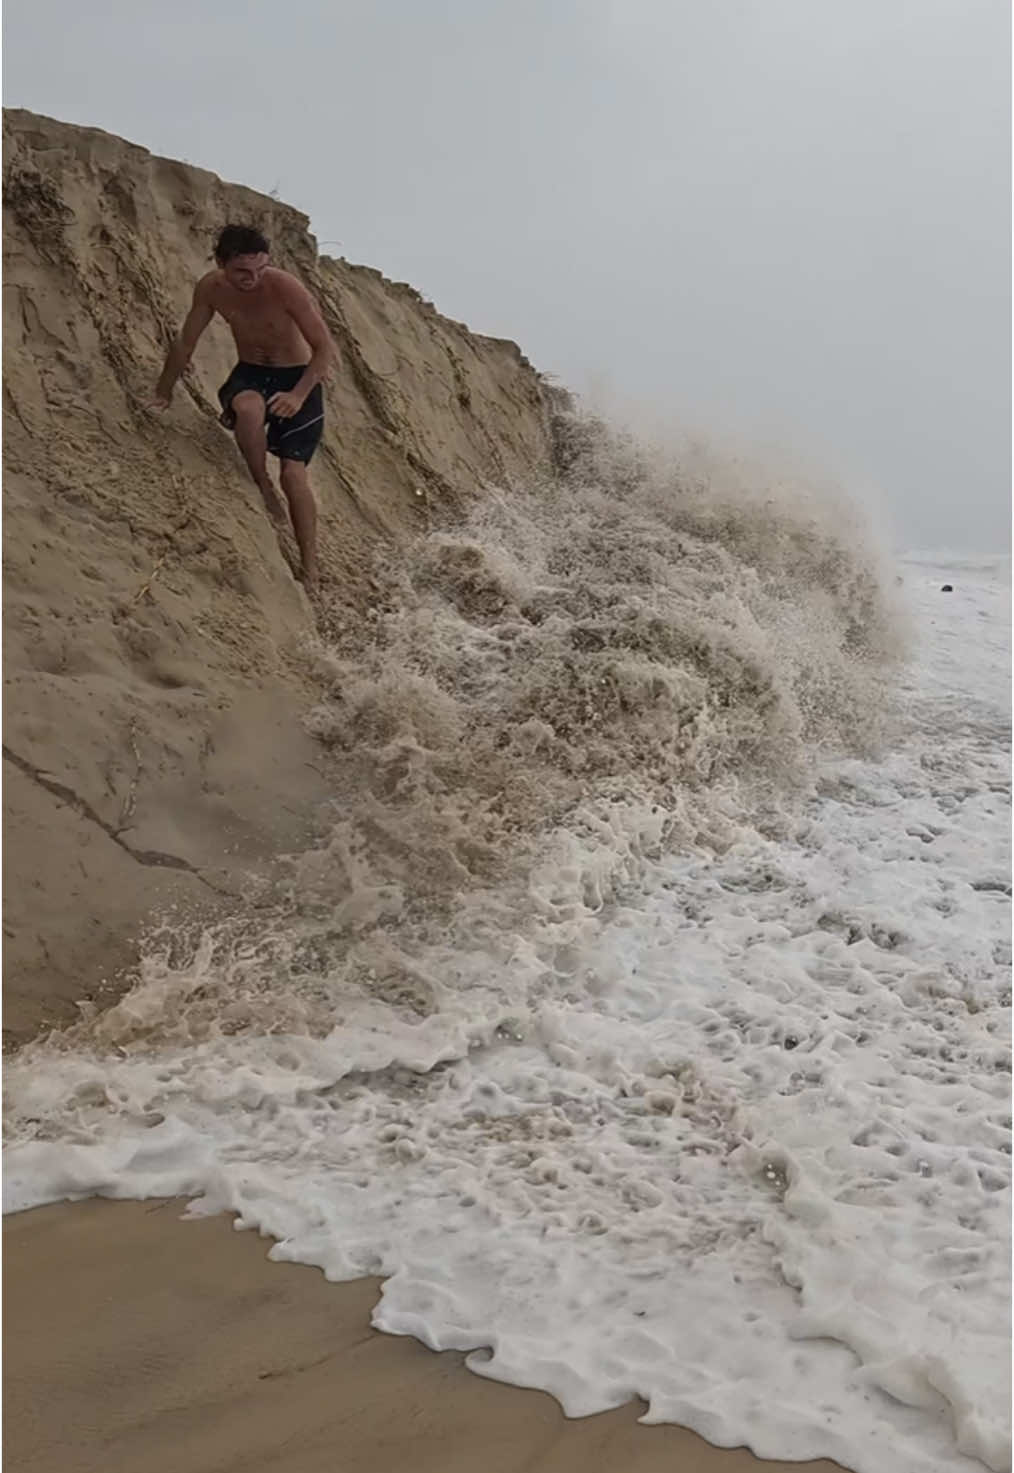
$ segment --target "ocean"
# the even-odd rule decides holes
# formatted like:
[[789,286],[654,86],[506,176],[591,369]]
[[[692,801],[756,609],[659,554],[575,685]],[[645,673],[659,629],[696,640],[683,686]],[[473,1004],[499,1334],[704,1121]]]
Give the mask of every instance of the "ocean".
[[672,473],[635,448],[577,442],[568,487],[488,492],[466,523],[432,532],[405,565],[378,568],[378,603],[367,621],[339,608],[307,656],[328,694],[307,719],[333,764],[335,798],[316,845],[252,887],[240,913],[196,933],[169,917],[146,938],[138,983],[115,1007],[29,1048],[7,1065],[6,1211],[87,1195],[191,1198],[191,1216],[227,1210],[274,1241],[271,1258],[318,1265],[332,1281],[383,1275],[377,1327],[466,1352],[474,1373],[551,1392],[572,1417],[643,1399],[645,1422],[681,1422],[719,1445],[746,1444],[761,1457],[831,1457],[859,1473],[971,1473],[1010,1467],[1010,568],[1005,556],[879,555],[848,508],[779,483],[745,481],[704,461]]

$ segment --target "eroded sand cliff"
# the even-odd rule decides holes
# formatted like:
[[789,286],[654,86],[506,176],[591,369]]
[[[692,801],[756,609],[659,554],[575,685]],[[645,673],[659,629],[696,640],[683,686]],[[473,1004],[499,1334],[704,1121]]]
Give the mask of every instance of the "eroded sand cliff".
[[378,545],[403,542],[492,483],[506,486],[547,466],[550,454],[546,386],[513,343],[479,336],[443,317],[415,291],[367,268],[319,257],[305,217],[283,204],[100,132],[9,110],[4,115],[5,532],[6,1024],[12,1042],[73,1015],[74,1005],[132,965],[139,934],[169,907],[211,910],[243,891],[259,864],[307,836],[328,790],[317,747],[301,723],[313,696],[313,675],[304,653],[316,619],[267,520],[230,437],[217,422],[216,391],[235,357],[228,330],[215,321],[165,418],[143,407],[223,221],[256,221],[268,232],[276,260],[316,292],[342,359],[328,387],[329,425],[313,471],[322,511],[322,555],[327,585],[364,612],[370,604],[370,564]]

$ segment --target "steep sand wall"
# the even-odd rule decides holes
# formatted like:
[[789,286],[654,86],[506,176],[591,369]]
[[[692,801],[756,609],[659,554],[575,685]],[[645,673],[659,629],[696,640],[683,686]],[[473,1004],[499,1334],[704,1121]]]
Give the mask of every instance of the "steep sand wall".
[[477,335],[439,315],[418,293],[369,269],[319,257],[305,217],[283,204],[99,132],[9,110],[4,114],[5,888],[6,1028],[14,1043],[63,1018],[131,965],[143,928],[170,907],[217,909],[247,889],[259,865],[307,836],[328,793],[326,767],[300,720],[314,694],[310,664],[301,653],[315,633],[315,615],[291,571],[294,548],[280,548],[228,434],[218,425],[215,392],[234,359],[229,332],[216,320],[164,419],[143,408],[218,228],[228,219],[256,221],[267,231],[277,260],[315,291],[342,358],[328,388],[328,428],[313,471],[322,511],[322,558],[326,586],[365,612],[370,598],[370,564],[378,545],[400,544],[492,483],[509,486],[548,468],[550,392],[514,344]]

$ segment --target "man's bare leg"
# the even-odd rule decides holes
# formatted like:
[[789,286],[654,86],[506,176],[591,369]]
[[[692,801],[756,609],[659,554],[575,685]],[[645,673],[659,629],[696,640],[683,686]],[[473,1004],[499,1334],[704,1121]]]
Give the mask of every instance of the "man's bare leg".
[[281,485],[287,499],[301,556],[304,583],[310,590],[317,586],[319,575],[317,556],[317,511],[315,498],[309,483],[306,464],[292,460],[281,460]]
[[267,511],[277,526],[286,527],[287,521],[284,506],[267,470],[267,455],[264,399],[258,392],[242,391],[233,398],[231,407],[236,417],[235,438],[256,485],[260,489]]

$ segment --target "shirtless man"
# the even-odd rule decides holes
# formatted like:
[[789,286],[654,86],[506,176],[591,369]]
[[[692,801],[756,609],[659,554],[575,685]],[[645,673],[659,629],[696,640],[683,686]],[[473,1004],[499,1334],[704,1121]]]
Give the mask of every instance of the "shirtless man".
[[237,443],[274,523],[285,526],[285,511],[267,468],[267,450],[280,460],[280,484],[286,498],[301,556],[303,581],[310,590],[317,585],[316,506],[306,469],[322,435],[324,407],[321,384],[336,358],[336,349],[312,296],[293,275],[269,265],[269,244],[259,230],[230,223],[221,232],[215,250],[217,268],[197,282],[190,311],[169,353],[150,406],[160,410],[168,408],[175,384],[187,366],[201,336],[217,311],[231,327],[239,361],[219,392],[223,424],[234,431]]

